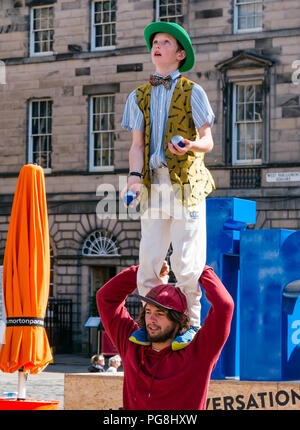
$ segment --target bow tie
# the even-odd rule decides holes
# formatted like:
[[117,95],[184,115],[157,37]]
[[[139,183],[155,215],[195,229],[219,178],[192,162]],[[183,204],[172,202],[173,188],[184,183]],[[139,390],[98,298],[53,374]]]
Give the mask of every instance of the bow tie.
[[154,86],[164,85],[164,86],[168,91],[171,87],[172,83],[172,79],[170,75],[165,78],[160,77],[155,75],[151,75],[150,78],[149,82]]

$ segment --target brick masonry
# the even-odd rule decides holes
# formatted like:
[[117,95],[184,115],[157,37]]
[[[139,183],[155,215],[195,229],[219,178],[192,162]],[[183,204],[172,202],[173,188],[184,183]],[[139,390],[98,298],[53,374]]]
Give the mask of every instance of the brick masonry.
[[[51,240],[54,257],[54,292],[56,297],[72,298],[74,305],[74,347],[77,351],[86,348],[87,332],[81,329],[89,313],[89,297],[92,293],[91,275],[95,267],[115,266],[118,272],[124,267],[138,263],[138,251],[140,235],[139,221],[127,219],[99,219],[95,213],[99,198],[97,194],[98,185],[109,184],[120,190],[119,177],[126,175],[128,168],[128,153],[131,142],[131,134],[121,129],[123,109],[129,92],[146,81],[153,69],[143,38],[143,28],[154,19],[153,0],[128,1],[117,1],[116,49],[90,52],[90,0],[53,2],[55,35],[53,55],[29,57],[29,1],[0,0],[0,59],[5,66],[6,84],[0,84],[0,258],[3,258],[11,205],[18,174],[22,165],[27,162],[28,139],[28,102],[35,98],[51,98],[53,103],[52,148],[52,170],[46,176],[46,182]],[[286,0],[284,11],[281,1],[264,1],[262,31],[233,34],[233,12],[231,0],[218,0],[212,2],[184,1],[184,25],[191,36],[196,54],[196,66],[186,76],[202,85],[206,92],[216,116],[213,132],[215,147],[206,157],[207,163],[215,179],[217,188],[210,197],[237,197],[256,200],[257,204],[257,228],[277,228],[300,229],[299,181],[290,182],[270,182],[266,180],[268,172],[300,172],[300,92],[299,50],[300,36],[300,3],[295,0]],[[257,188],[230,188],[231,169],[224,135],[223,74],[216,65],[243,52],[249,53],[273,63],[267,71],[256,63],[239,61],[238,68],[228,70],[228,75],[240,78],[256,73],[263,77],[268,73],[266,148],[261,173],[261,186]],[[115,93],[115,159],[113,171],[89,172],[89,97],[93,95]],[[120,250],[120,256],[107,259],[82,257],[82,246],[88,235],[97,230],[103,230],[112,235]]]

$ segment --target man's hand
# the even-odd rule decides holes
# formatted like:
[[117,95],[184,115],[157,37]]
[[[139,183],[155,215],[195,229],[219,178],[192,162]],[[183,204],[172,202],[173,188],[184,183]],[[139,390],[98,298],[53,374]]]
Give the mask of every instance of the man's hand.
[[192,146],[193,142],[187,139],[183,139],[182,142],[183,142],[185,146],[184,147],[180,147],[178,144],[174,144],[174,145],[169,142],[168,145],[169,150],[174,154],[177,155],[182,155],[186,153],[187,151],[192,150]]
[[173,146],[169,141],[168,147],[171,152],[176,155],[183,155],[188,151],[197,152],[201,152],[206,153],[212,150],[214,145],[212,136],[211,129],[208,122],[198,129],[199,138],[195,141],[191,141],[187,139],[183,139],[182,142],[184,143],[185,147],[182,148],[176,144]]
[[169,278],[169,266],[167,262],[168,261],[164,261],[161,268],[160,275],[161,278],[168,276]]
[[[124,197],[126,193],[126,192],[130,190],[135,192],[137,194],[137,198],[133,200],[133,202],[128,206],[136,205],[139,203],[140,199],[141,190],[141,186],[142,182],[140,177],[136,176],[129,176],[127,184],[127,186],[122,190],[121,195],[122,201]],[[124,202],[124,206],[127,207],[127,206]]]

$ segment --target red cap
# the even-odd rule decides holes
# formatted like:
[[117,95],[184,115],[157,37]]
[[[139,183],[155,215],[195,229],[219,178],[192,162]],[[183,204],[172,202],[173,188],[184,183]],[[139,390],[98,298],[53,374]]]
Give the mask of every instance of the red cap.
[[147,296],[142,296],[138,294],[134,295],[139,298],[143,301],[168,309],[174,310],[185,314],[187,307],[186,298],[179,288],[169,284],[163,284],[152,288],[146,295]]

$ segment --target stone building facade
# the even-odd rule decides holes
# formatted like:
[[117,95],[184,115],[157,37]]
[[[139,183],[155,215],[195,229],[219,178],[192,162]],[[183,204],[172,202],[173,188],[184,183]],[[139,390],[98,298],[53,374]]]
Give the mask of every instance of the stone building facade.
[[[12,201],[19,171],[24,164],[35,162],[45,167],[52,259],[52,273],[51,296],[58,299],[72,299],[73,351],[87,351],[88,331],[83,325],[90,314],[90,298],[97,287],[123,268],[138,263],[138,251],[140,235],[139,220],[134,214],[128,215],[119,203],[119,190],[126,179],[131,135],[121,128],[122,115],[127,96],[135,88],[146,81],[153,69],[143,38],[143,28],[152,21],[169,19],[181,23],[190,34],[196,52],[196,66],[186,76],[200,84],[206,91],[216,116],[213,132],[215,147],[205,160],[215,178],[216,188],[210,197],[237,197],[255,200],[257,204],[257,222],[255,228],[279,228],[298,229],[300,225],[300,6],[299,0],[175,0],[0,0],[0,251],[0,259],[3,260]],[[110,209],[106,217],[99,216],[99,204],[105,198]]]

